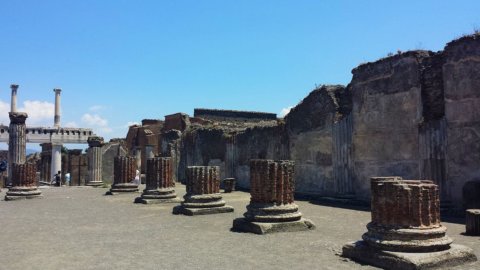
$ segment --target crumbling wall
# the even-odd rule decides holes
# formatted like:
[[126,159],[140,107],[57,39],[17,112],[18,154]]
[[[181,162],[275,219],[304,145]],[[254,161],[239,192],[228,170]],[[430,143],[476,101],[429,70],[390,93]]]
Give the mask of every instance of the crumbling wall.
[[123,141],[116,140],[112,140],[103,146],[102,147],[102,179],[105,184],[112,184],[114,180],[114,158],[117,156],[127,156],[127,151],[124,145]]
[[421,78],[422,59],[429,57],[431,53],[424,51],[413,51],[382,59],[376,62],[362,65],[352,71],[353,75],[352,81],[349,87],[352,93],[353,141],[353,156],[355,171],[354,187],[357,198],[368,200],[370,195],[369,180],[371,176],[397,175],[407,179],[419,179],[419,125],[422,121],[422,82]]
[[445,94],[445,112],[448,142],[447,147],[447,184],[451,190],[450,199],[457,205],[461,205],[462,199],[462,189],[465,183],[473,180],[480,181],[480,135],[480,35],[474,35],[461,38],[446,45],[444,53],[445,57],[445,63],[443,67],[443,74]]
[[289,150],[288,137],[284,123],[280,122],[277,126],[260,126],[246,129],[233,135],[233,142],[230,138],[231,146],[231,152],[228,156],[234,159],[227,161],[236,164],[232,173],[237,180],[237,185],[242,188],[250,188],[250,169],[249,165],[251,159],[272,159],[276,160],[283,159],[289,159]]
[[351,137],[351,132],[348,128],[348,120],[343,120],[351,111],[351,99],[344,86],[335,85],[333,86],[323,86],[313,91],[285,117],[287,131],[288,131],[290,159],[295,161],[296,191],[300,193],[312,193],[331,196],[340,193],[348,193],[349,189],[336,183],[337,177],[342,178],[341,172],[348,169],[348,160]]

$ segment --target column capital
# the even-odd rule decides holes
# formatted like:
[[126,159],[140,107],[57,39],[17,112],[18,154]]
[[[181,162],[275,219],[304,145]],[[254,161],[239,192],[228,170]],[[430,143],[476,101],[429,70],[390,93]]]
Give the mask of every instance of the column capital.
[[12,84],[11,83],[10,88],[15,91],[18,89],[19,85],[17,84]]
[[87,139],[87,144],[88,142],[89,147],[102,147],[104,144],[104,138],[102,137],[96,136],[92,136]]
[[53,90],[56,94],[60,94],[62,90],[63,89],[58,88],[54,88]]
[[18,124],[25,124],[27,117],[28,119],[28,114],[24,112],[9,112],[9,115],[11,123]]

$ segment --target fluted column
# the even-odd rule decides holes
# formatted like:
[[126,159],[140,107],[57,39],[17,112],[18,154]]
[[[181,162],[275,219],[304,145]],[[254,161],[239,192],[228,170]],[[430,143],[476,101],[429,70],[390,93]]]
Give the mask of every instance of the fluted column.
[[362,236],[363,240],[348,243],[342,247],[342,256],[384,269],[433,269],[449,267],[476,261],[476,257],[471,249],[457,244],[452,246],[452,240],[446,234],[446,229],[440,222],[439,188],[433,181],[425,180],[403,180],[399,176],[371,178],[371,204],[372,220],[367,226],[368,231]]
[[9,134],[9,140],[8,163],[8,176],[7,185],[12,185],[12,164],[16,163],[21,164],[25,163],[26,159],[26,126],[25,122],[28,117],[27,113],[21,112],[10,112],[9,115],[10,119]]
[[135,203],[142,203],[146,204],[155,203],[164,203],[179,202],[174,189],[175,185],[173,181],[172,168],[172,158],[168,157],[159,157],[155,158],[151,158],[147,159],[146,187],[142,194],[142,197],[136,198]]
[[89,180],[87,184],[89,186],[100,186],[103,184],[102,173],[102,161],[103,163],[102,147],[104,144],[104,139],[101,137],[89,137],[87,141],[89,146],[88,153],[88,166]]
[[119,193],[138,192],[138,185],[134,184],[133,181],[135,179],[137,167],[136,166],[136,159],[133,157],[128,157],[118,156],[114,158],[114,182],[110,190],[105,195],[114,195]]
[[315,228],[314,224],[309,220],[302,218],[302,214],[298,211],[298,207],[294,202],[294,191],[295,187],[294,172],[295,162],[287,160],[280,160],[280,161],[256,159],[250,161],[250,171],[251,199],[243,218],[236,219],[233,223],[233,229],[239,231],[250,232],[258,234],[262,234],[287,231],[299,231],[313,229]]
[[187,174],[186,189],[187,193],[184,197],[184,201],[181,205],[174,208],[173,213],[176,214],[182,214],[191,216],[196,215],[214,214],[219,213],[233,212],[233,207],[226,205],[220,193],[220,168],[217,166],[191,166],[187,168],[186,176]]
[[36,164],[32,163],[22,163],[24,164],[12,163],[12,186],[6,194],[5,199],[7,201],[36,198],[42,198],[41,191],[37,188],[36,177]]
[[446,234],[446,228],[440,224],[440,203],[438,187],[433,181],[421,180],[403,180],[398,177],[375,177],[371,179],[372,213],[372,221],[367,226],[368,232],[364,234],[362,238],[369,246],[383,250],[407,252],[430,252],[448,249],[453,241]]

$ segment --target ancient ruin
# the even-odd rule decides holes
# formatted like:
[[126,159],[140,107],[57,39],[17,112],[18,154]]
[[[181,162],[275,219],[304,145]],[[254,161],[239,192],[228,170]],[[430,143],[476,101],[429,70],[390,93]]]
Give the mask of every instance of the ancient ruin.
[[224,188],[224,192],[226,193],[230,193],[234,191],[235,189],[236,182],[235,178],[225,178],[223,182]]
[[138,185],[131,182],[136,178],[137,164],[137,160],[133,157],[117,156],[114,160],[114,182],[111,187],[111,189],[105,195],[112,195],[124,193],[138,192]]
[[314,224],[309,220],[302,218],[302,214],[298,211],[298,207],[294,202],[294,192],[295,188],[294,173],[294,162],[286,160],[279,161],[267,160],[251,160],[250,164],[251,200],[244,217],[234,220],[232,230],[237,231],[251,232],[258,234],[263,234],[277,232],[300,231],[314,229]]
[[173,209],[173,214],[182,214],[190,216],[199,215],[214,214],[232,212],[234,211],[233,207],[226,205],[220,193],[220,168],[217,166],[189,166],[187,169],[186,195],[184,197],[184,201]]
[[146,183],[146,187],[141,196],[141,197],[135,199],[135,203],[151,204],[158,203],[173,203],[180,202],[175,192],[175,184],[173,180],[172,171],[172,159],[169,157],[157,157],[147,159]]
[[93,186],[100,186],[103,184],[102,173],[103,158],[102,147],[104,145],[104,141],[102,137],[89,137],[87,141],[89,146],[88,153],[88,167],[89,181],[86,185]]
[[[26,113],[20,112],[16,112],[16,108],[13,107],[16,103],[12,102],[12,107],[14,112],[9,113],[10,120],[9,131],[9,137],[8,168],[8,180],[10,184],[13,184],[13,164],[21,164],[25,163],[26,159],[26,125],[25,123],[28,116]],[[12,94],[14,88],[16,91],[16,87],[12,86]]]
[[12,166],[12,185],[7,192],[5,198],[6,201],[18,200],[23,199],[42,198],[42,192],[38,188],[36,181],[36,165],[32,163],[26,163],[22,164],[14,163]]
[[[368,202],[370,198],[370,185],[368,179],[375,175],[399,175],[406,179],[431,179],[438,185],[443,209],[456,213],[463,213],[462,188],[469,182],[479,180],[480,148],[478,113],[477,107],[480,102],[478,68],[480,49],[480,35],[474,34],[448,43],[443,51],[436,52],[419,50],[394,54],[374,62],[365,63],[352,70],[352,81],[347,85],[326,85],[317,87],[281,120],[268,113],[221,110],[195,109],[193,117],[183,113],[167,115],[164,120],[144,120],[141,125],[131,126],[127,136],[127,147],[131,154],[137,148],[145,152],[148,137],[156,136],[154,154],[171,153],[174,160],[175,178],[185,183],[185,171],[187,166],[221,166],[221,178],[236,178],[238,188],[249,189],[249,160],[255,159],[294,160],[296,169],[296,193],[301,195],[334,197]],[[480,198],[478,191],[471,197]]]
[[363,241],[349,243],[343,247],[343,256],[379,267],[390,269],[422,269],[426,267],[439,267],[452,266],[477,260],[471,249],[462,246],[452,244],[452,240],[446,234],[447,229],[440,222],[440,211],[439,188],[432,181],[424,180],[403,180],[399,177],[373,177],[371,181],[372,203],[371,201],[372,220],[367,226],[368,232],[363,235]]

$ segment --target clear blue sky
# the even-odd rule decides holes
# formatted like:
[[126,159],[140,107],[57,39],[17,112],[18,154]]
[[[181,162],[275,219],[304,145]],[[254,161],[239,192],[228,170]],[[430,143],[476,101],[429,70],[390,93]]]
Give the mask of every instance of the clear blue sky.
[[[9,101],[11,83],[19,83],[19,107],[28,99],[32,115],[47,110],[30,124],[52,123],[51,108],[54,86],[63,88],[63,122],[72,125],[93,127],[97,133],[107,138],[125,136],[127,123],[147,118],[163,118],[164,115],[181,111],[192,114],[195,107],[266,111],[278,113],[284,108],[297,104],[318,84],[347,84],[351,78],[351,70],[362,62],[373,61],[392,52],[416,49],[442,50],[446,42],[480,27],[480,1],[332,1],[293,1],[272,0],[252,1],[232,0],[106,1],[90,0],[28,1],[0,1],[0,98],[4,109]],[[37,103],[44,100],[51,104]]]

